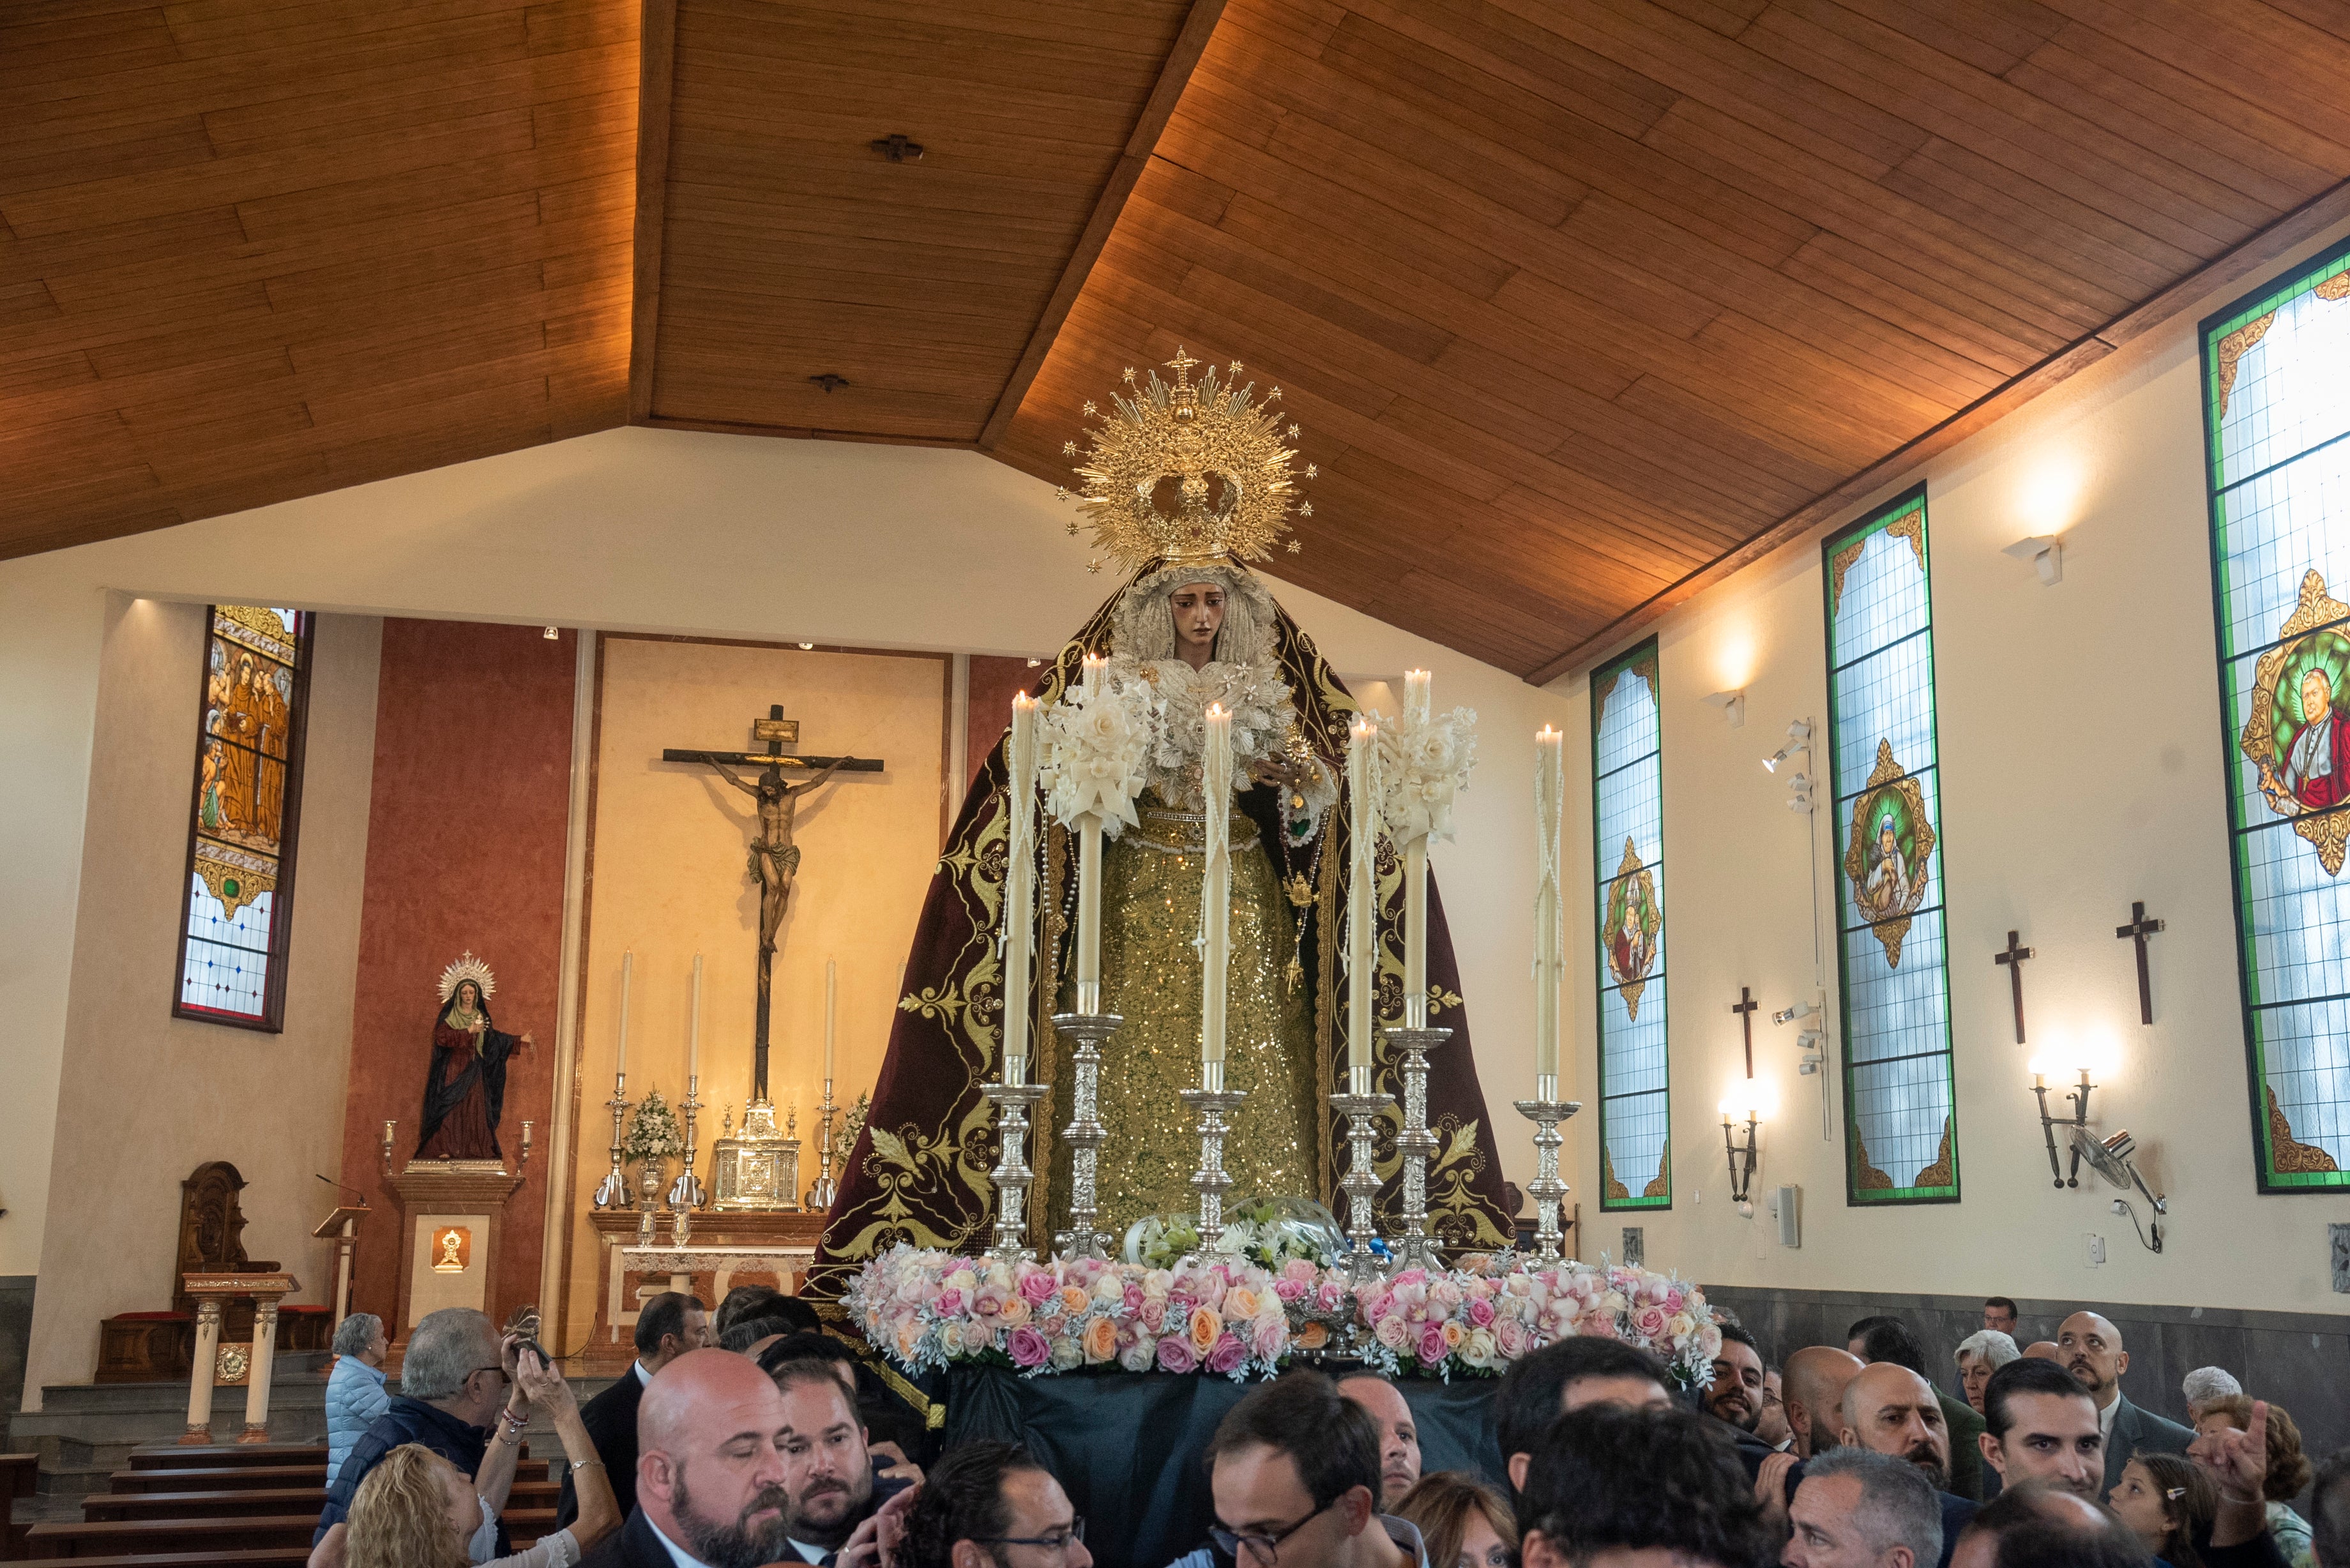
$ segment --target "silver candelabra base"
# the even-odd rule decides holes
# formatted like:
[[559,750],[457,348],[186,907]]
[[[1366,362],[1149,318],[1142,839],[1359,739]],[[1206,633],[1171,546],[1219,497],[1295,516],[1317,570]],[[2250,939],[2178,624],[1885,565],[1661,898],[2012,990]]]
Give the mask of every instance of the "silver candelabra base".
[[824,1082],[823,1100],[817,1108],[821,1118],[819,1137],[819,1176],[805,1195],[804,1205],[810,1212],[828,1212],[837,1195],[837,1184],[832,1172],[834,1118],[838,1107],[834,1102],[834,1085],[832,1077],[827,1076]]
[[1097,1157],[1108,1132],[1097,1115],[1102,1044],[1123,1024],[1122,1015],[1073,1012],[1053,1015],[1056,1031],[1074,1042],[1071,1119],[1062,1134],[1072,1153],[1068,1228],[1054,1236],[1055,1250],[1064,1256],[1103,1259],[1110,1236],[1098,1229]]
[[995,1189],[997,1210],[991,1253],[1006,1263],[1032,1260],[1035,1253],[1026,1246],[1027,1205],[1035,1173],[1026,1161],[1026,1144],[1029,1110],[1048,1093],[1045,1086],[1026,1083],[1026,1059],[1015,1057],[1005,1062],[1004,1081],[983,1085],[983,1092],[995,1108],[1000,1151],[998,1162],[991,1173]]
[[1536,1098],[1514,1101],[1514,1109],[1536,1125],[1534,1139],[1537,1154],[1537,1173],[1525,1190],[1536,1208],[1535,1255],[1545,1263],[1556,1263],[1562,1257],[1562,1201],[1569,1188],[1559,1174],[1559,1151],[1563,1144],[1558,1124],[1578,1113],[1581,1103],[1558,1101],[1555,1074],[1538,1077]]
[[1427,1054],[1445,1043],[1452,1033],[1449,1028],[1388,1027],[1384,1033],[1401,1053],[1400,1074],[1403,1085],[1402,1125],[1396,1143],[1402,1161],[1401,1231],[1395,1248],[1395,1266],[1399,1269],[1440,1267],[1436,1242],[1428,1235],[1426,1177],[1429,1157],[1437,1151],[1440,1143],[1427,1123]]
[[1367,1282],[1380,1273],[1379,1259],[1369,1244],[1376,1235],[1375,1200],[1381,1183],[1374,1167],[1375,1120],[1394,1100],[1394,1096],[1369,1092],[1370,1072],[1367,1067],[1349,1069],[1349,1093],[1331,1096],[1331,1108],[1348,1118],[1349,1165],[1340,1185],[1347,1199],[1347,1233],[1350,1242],[1347,1263],[1349,1279],[1357,1284]]
[[629,1207],[629,1198],[622,1160],[623,1120],[630,1104],[625,1094],[625,1074],[616,1072],[614,1096],[606,1104],[612,1113],[612,1137],[609,1147],[610,1168],[597,1188],[592,1203],[596,1210],[608,1211]]
[[1224,1089],[1222,1064],[1202,1064],[1203,1087],[1179,1091],[1180,1096],[1198,1116],[1201,1147],[1201,1164],[1191,1180],[1199,1196],[1198,1231],[1202,1252],[1219,1252],[1224,1229],[1222,1200],[1232,1183],[1222,1164],[1223,1140],[1232,1128],[1228,1117],[1247,1097],[1248,1092]]

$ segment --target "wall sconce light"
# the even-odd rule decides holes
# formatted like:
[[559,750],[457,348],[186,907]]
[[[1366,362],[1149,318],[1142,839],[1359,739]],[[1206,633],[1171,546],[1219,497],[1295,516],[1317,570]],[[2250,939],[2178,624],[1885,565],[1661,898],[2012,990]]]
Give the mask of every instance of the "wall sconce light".
[[1742,727],[1744,715],[1745,697],[1744,691],[1741,689],[1711,693],[1702,699],[1706,705],[1721,709],[1724,711],[1728,727],[1734,729]]
[[1745,1128],[1742,1145],[1734,1138],[1732,1107],[1730,1101],[1724,1100],[1720,1106],[1732,1199],[1742,1216],[1751,1217],[1752,1210],[1750,1193],[1757,1165],[1757,1137],[1760,1113],[1752,1106],[1745,1106]]
[[2044,535],[2026,537],[2002,548],[2002,553],[2012,558],[2027,561],[2033,566],[2043,586],[2054,586],[2063,576],[2061,537]]
[[546,640],[559,640],[559,631],[557,627],[549,624],[543,628],[543,638]]
[[2089,1066],[2078,1066],[2079,1085],[2064,1096],[2074,1106],[2067,1137],[2072,1148],[2069,1175],[2060,1173],[2054,1128],[2063,1119],[2050,1116],[2047,1105],[2046,1064],[2043,1059],[2035,1056],[2032,1062],[2033,1089],[2036,1098],[2054,1188],[2078,1187],[2077,1174],[2081,1158],[2079,1137],[2085,1129],[2087,1100],[2093,1086]]

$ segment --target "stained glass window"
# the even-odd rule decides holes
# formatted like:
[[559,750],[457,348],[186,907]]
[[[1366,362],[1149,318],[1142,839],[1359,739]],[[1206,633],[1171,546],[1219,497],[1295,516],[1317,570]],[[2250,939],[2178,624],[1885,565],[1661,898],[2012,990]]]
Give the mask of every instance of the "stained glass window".
[[2350,246],[2219,312],[2201,325],[2208,463],[2238,927],[2260,1189],[2266,1191],[2341,1189],[2350,1181],[2350,893],[2341,876],[2350,828]]
[[1864,1204],[1958,1200],[1960,1190],[1948,986],[1926,496],[1921,487],[1823,543],[1829,676],[1832,815],[1838,862],[1838,942],[1848,1202]]
[[196,760],[180,970],[173,1008],[174,1015],[274,1032],[283,1026],[286,961],[290,926],[311,626],[306,612],[261,607],[215,606],[209,610]]
[[1596,929],[1601,935],[1597,982],[1602,1210],[1670,1208],[1669,1059],[1664,954],[1664,870],[1661,842],[1661,758],[1657,642],[1653,638],[1595,671],[1592,681]]

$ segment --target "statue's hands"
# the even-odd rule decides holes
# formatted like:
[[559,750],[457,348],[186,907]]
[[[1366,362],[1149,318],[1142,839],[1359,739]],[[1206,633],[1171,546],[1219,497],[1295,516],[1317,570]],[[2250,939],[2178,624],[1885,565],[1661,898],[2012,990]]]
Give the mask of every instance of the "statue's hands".
[[526,1032],[519,1037],[519,1044],[527,1050],[535,1051],[535,1036],[532,1033]]
[[1301,789],[1311,781],[1304,767],[1287,757],[1279,755],[1260,759],[1249,766],[1250,776],[1258,783],[1295,790]]

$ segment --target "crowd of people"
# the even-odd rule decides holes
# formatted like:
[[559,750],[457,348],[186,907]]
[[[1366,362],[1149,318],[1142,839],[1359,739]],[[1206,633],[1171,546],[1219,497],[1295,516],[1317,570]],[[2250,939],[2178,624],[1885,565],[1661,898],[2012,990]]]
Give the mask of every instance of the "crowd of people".
[[[1375,1373],[1295,1370],[1250,1389],[1223,1417],[1200,1459],[1213,1511],[1195,1549],[1158,1568],[2350,1568],[2350,1449],[2313,1466],[2289,1413],[2208,1366],[2183,1383],[2191,1428],[2147,1412],[2121,1391],[2130,1360],[2116,1325],[2091,1311],[2065,1317],[2054,1340],[2017,1345],[2015,1303],[1993,1297],[1949,1369],[1962,1398],[1937,1387],[1918,1334],[1890,1315],[1855,1322],[1842,1344],[1803,1346],[1773,1366],[1752,1334],[1726,1320],[1709,1384],[1690,1395],[1645,1351],[1613,1338],[1569,1337],[1514,1361],[1488,1405],[1495,1473],[1423,1469],[1419,1428],[1403,1389]],[[328,1394],[332,1478],[310,1568],[1089,1568],[1095,1559],[1065,1480],[1039,1453],[1011,1441],[968,1441],[931,1453],[920,1422],[898,1431],[859,1377],[858,1356],[796,1299],[749,1288],[718,1307],[671,1293],[642,1304],[633,1366],[583,1407],[543,1353],[463,1308],[433,1313],[414,1326],[393,1395],[384,1386],[382,1324],[359,1315],[343,1324]],[[556,1528],[516,1553],[502,1520],[528,1426],[551,1425],[566,1456]],[[2289,1505],[2314,1483],[2306,1518]]]

